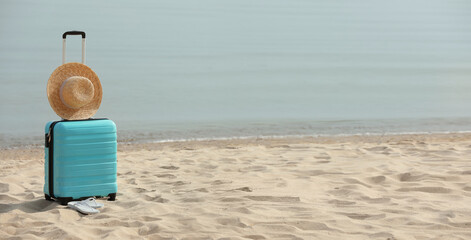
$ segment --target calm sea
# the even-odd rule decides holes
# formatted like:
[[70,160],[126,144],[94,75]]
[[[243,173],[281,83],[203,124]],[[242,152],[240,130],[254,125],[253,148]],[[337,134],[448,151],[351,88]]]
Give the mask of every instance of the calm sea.
[[[0,146],[42,144],[45,122],[59,119],[50,107],[46,95],[46,84],[50,75],[61,63],[62,33],[69,30],[82,30],[87,32],[87,64],[99,75],[104,91],[102,106],[95,117],[108,117],[117,123],[120,140],[155,141],[188,139],[266,136],[364,134],[385,134],[407,132],[448,132],[471,131],[471,1],[414,0],[386,1],[243,0],[155,1],[25,1],[1,0],[0,6]],[[80,61],[80,37],[69,37],[67,44],[67,61]]]

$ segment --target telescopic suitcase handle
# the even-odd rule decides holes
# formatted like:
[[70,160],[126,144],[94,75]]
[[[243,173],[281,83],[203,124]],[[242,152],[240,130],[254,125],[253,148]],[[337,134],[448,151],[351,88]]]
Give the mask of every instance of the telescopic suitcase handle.
[[62,34],[63,41],[63,45],[62,60],[62,64],[66,63],[65,62],[66,56],[66,39],[67,35],[81,35],[82,37],[82,64],[85,64],[85,40],[86,36],[85,32],[81,31],[68,31]]

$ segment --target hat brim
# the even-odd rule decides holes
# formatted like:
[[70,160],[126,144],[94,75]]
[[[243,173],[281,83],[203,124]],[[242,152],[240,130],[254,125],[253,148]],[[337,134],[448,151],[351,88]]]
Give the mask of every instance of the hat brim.
[[[83,64],[71,62],[62,65],[55,69],[48,80],[47,89],[47,94],[49,102],[53,110],[62,118],[68,120],[78,120],[91,118],[98,110],[102,100],[102,87],[98,77],[94,71],[89,67]],[[77,109],[70,108],[63,103],[60,97],[60,90],[62,85],[65,80],[73,76],[81,76],[89,79],[92,83],[94,87],[94,95],[91,101],[87,104]]]

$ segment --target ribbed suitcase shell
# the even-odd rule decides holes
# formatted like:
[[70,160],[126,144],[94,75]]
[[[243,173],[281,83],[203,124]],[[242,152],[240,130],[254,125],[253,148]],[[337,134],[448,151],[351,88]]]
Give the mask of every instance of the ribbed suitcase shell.
[[[45,147],[45,176],[44,193],[47,195],[57,199],[66,198],[69,200],[82,198],[92,196],[106,196],[117,193],[117,145],[116,126],[113,121],[106,119],[97,119],[95,120],[65,121],[61,121],[55,124],[53,128],[53,143],[53,177],[53,191],[54,197],[50,195],[49,186],[49,147]],[[45,130],[48,134],[52,122],[47,122]]]

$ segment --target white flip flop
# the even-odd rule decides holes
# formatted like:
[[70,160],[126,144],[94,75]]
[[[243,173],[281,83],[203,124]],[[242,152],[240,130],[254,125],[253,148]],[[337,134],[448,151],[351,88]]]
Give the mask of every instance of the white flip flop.
[[79,202],[84,203],[91,207],[97,209],[95,208],[100,208],[104,207],[104,204],[98,202],[97,203],[95,198],[90,198],[86,199]]
[[94,214],[99,213],[99,210],[93,208],[86,204],[81,201],[73,201],[68,203],[68,207],[72,209],[76,210],[81,213],[86,214]]

